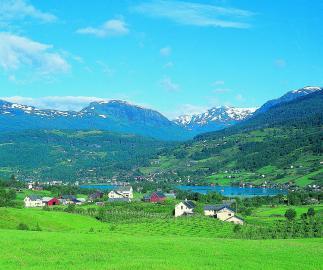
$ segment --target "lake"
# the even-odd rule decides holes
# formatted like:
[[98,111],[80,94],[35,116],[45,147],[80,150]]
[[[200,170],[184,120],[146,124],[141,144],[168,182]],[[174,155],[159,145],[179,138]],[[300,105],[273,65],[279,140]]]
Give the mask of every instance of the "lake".
[[284,195],[288,193],[288,191],[279,189],[271,188],[249,187],[224,186],[177,186],[177,188],[183,191],[188,191],[195,192],[203,194],[207,194],[209,192],[217,192],[223,195],[228,197],[233,196],[245,197],[260,196],[273,196],[277,195],[282,194]]
[[[285,195],[289,191],[279,189],[271,188],[249,187],[224,186],[223,186],[176,186],[177,189],[185,191],[198,192],[196,193],[206,194],[209,192],[217,192],[223,195],[228,197],[233,196],[245,197],[260,196],[273,196],[281,194]],[[99,185],[81,185],[80,188],[89,189],[95,189],[105,191],[112,190],[118,186],[115,185],[97,184]]]

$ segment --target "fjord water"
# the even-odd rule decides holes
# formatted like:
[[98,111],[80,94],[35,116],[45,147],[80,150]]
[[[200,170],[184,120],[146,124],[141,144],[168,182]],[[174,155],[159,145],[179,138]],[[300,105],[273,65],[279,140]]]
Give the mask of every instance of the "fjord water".
[[217,192],[225,196],[237,196],[242,197],[263,196],[273,196],[281,194],[284,195],[288,193],[287,190],[284,190],[272,188],[248,187],[225,186],[224,186],[177,186],[177,188],[183,191],[198,192],[196,193],[206,194],[210,192]]
[[[206,194],[210,192],[217,192],[225,196],[237,196],[242,197],[263,196],[273,196],[281,194],[283,195],[287,194],[287,190],[284,190],[272,188],[246,187],[223,186],[176,186],[177,189],[184,191],[197,192],[197,193]],[[87,189],[93,189],[105,191],[114,189],[117,186],[113,185],[97,184],[99,185],[83,185],[79,187]]]

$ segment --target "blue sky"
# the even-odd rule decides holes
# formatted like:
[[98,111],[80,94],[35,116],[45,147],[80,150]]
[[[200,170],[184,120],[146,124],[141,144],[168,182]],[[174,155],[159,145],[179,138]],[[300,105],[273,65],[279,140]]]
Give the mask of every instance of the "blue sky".
[[44,107],[63,109],[79,109],[92,100],[109,99],[121,99],[158,110],[171,118],[181,114],[201,112],[213,106],[228,105],[243,107],[255,107],[288,91],[310,85],[323,85],[323,15],[323,1],[315,0],[254,1],[250,0],[178,1],[93,0],[89,1],[23,0],[0,0],[0,97],[12,101]]

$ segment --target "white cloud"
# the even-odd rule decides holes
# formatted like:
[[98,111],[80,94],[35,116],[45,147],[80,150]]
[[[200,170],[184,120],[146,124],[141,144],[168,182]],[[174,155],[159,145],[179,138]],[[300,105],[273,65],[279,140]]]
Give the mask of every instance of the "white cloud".
[[55,109],[65,111],[79,111],[94,101],[108,101],[108,99],[101,98],[97,97],[79,96],[53,96],[41,97],[37,98],[17,96],[11,97],[0,97],[0,99],[15,103],[27,105],[36,107],[42,109]]
[[105,37],[120,36],[128,34],[129,30],[126,23],[123,20],[119,19],[114,19],[106,21],[103,25],[102,25],[98,27],[88,27],[80,29],[79,28],[76,32],[80,34],[85,34],[94,35],[101,38]]
[[39,20],[43,22],[53,22],[57,20],[57,17],[52,14],[40,11],[26,1],[22,0],[1,0],[0,5],[0,21],[8,21],[20,19],[22,20],[26,18],[31,18]]
[[195,3],[180,1],[171,1],[157,0],[150,2],[140,4],[134,8],[134,11],[152,17],[156,17],[169,19],[183,25],[191,25],[205,27],[241,28],[249,28],[251,25],[243,21],[255,15],[251,12],[246,10],[224,7],[207,4]]
[[160,81],[160,85],[166,90],[170,92],[175,92],[179,90],[180,89],[179,85],[173,82],[171,78],[167,77],[164,78],[164,79]]
[[172,51],[171,47],[167,46],[168,47],[164,47],[160,49],[160,54],[163,56],[169,56],[170,55]]
[[43,75],[48,75],[56,73],[64,73],[70,70],[70,66],[67,61],[63,58],[61,54],[52,51],[53,46],[45,44],[40,43],[27,38],[8,33],[0,33],[0,66],[6,71],[16,71],[22,68],[26,67],[34,69],[38,74]]

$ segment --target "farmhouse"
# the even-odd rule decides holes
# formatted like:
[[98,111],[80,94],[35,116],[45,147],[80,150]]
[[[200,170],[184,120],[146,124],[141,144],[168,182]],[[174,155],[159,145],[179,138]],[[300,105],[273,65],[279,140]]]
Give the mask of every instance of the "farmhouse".
[[112,190],[113,191],[109,192],[108,197],[112,199],[115,198],[128,198],[132,199],[133,197],[133,188],[130,186],[121,186],[116,189]]
[[60,204],[65,205],[70,204],[74,204],[79,205],[86,200],[82,200],[78,199],[73,195],[63,195],[61,196],[60,196],[59,200]]
[[25,207],[29,208],[32,207],[42,207],[43,205],[43,201],[41,196],[37,195],[28,195],[30,196],[25,197],[24,201]]
[[233,209],[226,205],[206,205],[204,208],[204,215],[216,218],[222,221],[231,222],[235,224],[238,224],[243,225],[244,221],[239,217],[235,215],[235,211]]
[[143,198],[143,201],[148,202],[156,203],[158,202],[162,202],[166,200],[166,196],[161,192],[154,192],[149,195],[145,195]]
[[195,203],[191,201],[186,200],[179,203],[180,204],[175,205],[175,217],[177,217],[185,215],[190,215],[194,214],[194,208],[196,207]]

